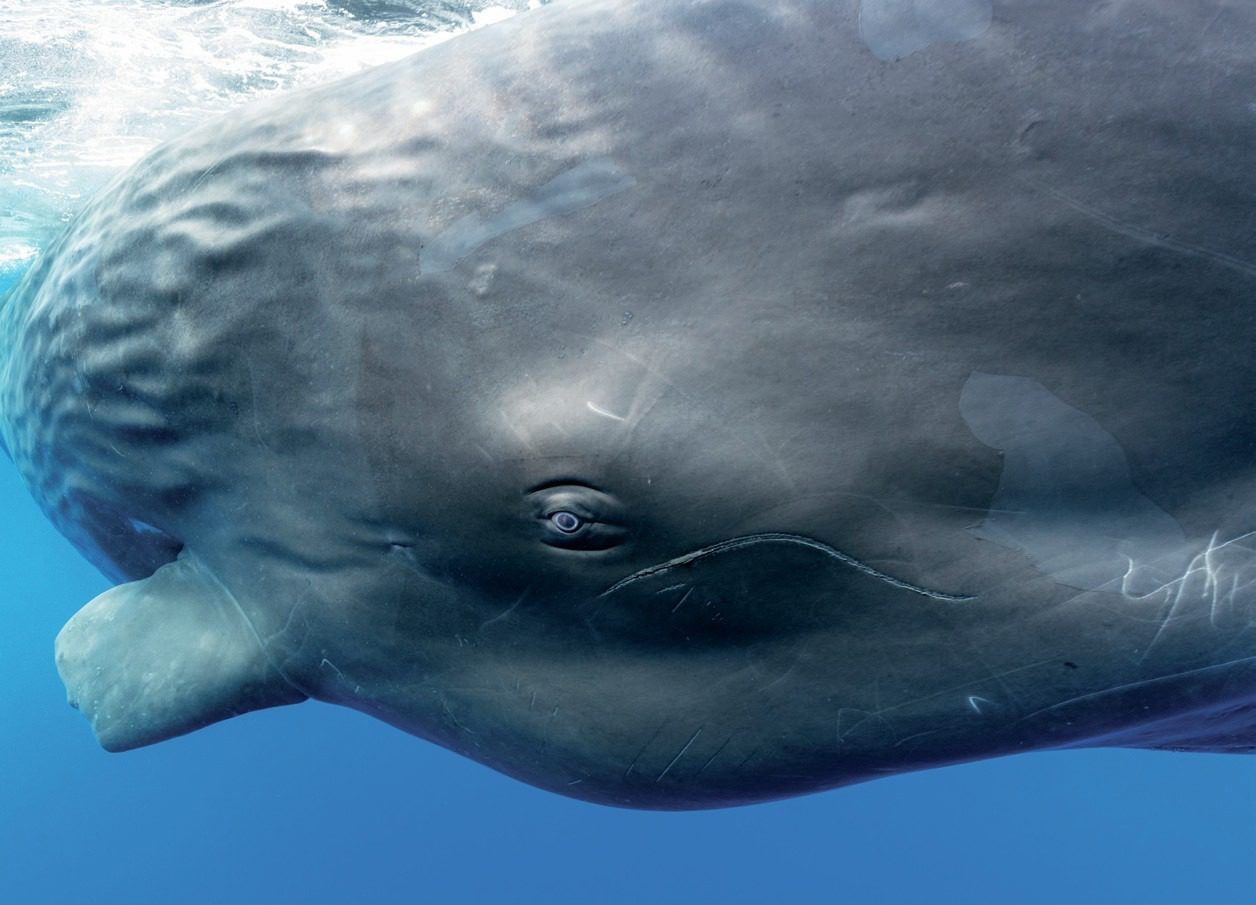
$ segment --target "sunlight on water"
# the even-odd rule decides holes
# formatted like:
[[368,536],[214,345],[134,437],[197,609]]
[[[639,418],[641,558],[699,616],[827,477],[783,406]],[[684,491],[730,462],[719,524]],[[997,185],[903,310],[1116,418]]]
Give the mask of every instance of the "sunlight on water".
[[156,145],[209,118],[262,95],[323,82],[404,56],[468,28],[497,21],[540,0],[116,0],[0,0],[0,273],[21,268],[94,189]]

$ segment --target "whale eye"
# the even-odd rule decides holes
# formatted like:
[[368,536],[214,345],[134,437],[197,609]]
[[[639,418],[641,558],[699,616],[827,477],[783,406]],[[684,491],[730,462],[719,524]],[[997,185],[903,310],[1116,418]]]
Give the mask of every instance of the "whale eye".
[[556,529],[565,534],[573,534],[580,530],[584,523],[582,519],[573,512],[566,510],[560,510],[550,514],[549,519]]
[[617,547],[625,541],[627,534],[622,506],[611,494],[589,485],[568,479],[562,479],[537,485],[527,491],[529,515],[542,527],[536,539],[552,547],[572,551],[602,551]]

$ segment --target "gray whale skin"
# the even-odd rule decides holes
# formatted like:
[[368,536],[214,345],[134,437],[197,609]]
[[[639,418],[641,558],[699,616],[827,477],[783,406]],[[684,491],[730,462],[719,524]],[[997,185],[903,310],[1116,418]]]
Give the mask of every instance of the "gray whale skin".
[[254,106],[160,148],[92,201],[12,293],[1,314],[3,441],[49,518],[118,585],[86,605],[58,635],[56,657],[70,696],[110,751],[146,745],[246,711],[313,698],[355,708],[540,787],[606,804],[679,810],[766,800],[938,765],[1045,748],[1122,746],[1250,753],[1256,744],[1256,55],[1256,6],[1221,2],[564,0],[339,83]]

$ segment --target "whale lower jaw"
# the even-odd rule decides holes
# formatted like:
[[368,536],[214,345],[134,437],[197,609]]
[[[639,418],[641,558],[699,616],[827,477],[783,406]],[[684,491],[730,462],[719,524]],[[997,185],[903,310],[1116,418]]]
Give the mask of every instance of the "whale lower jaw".
[[55,642],[56,661],[70,704],[88,717],[100,745],[110,751],[124,751],[157,742],[248,711],[305,700],[306,695],[290,685],[268,659],[263,647],[233,596],[202,563],[186,552],[145,579],[116,586],[90,601],[63,627]]

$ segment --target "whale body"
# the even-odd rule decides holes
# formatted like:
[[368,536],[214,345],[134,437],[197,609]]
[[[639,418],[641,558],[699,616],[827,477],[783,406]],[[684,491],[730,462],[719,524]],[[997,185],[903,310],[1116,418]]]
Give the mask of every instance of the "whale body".
[[56,659],[70,697],[110,751],[146,745],[249,710],[314,699],[353,707],[538,786],[604,804],[681,809],[764,801],[912,770],[1029,750],[1107,745],[1247,753],[1256,748],[1256,69],[1256,9],[1243,4],[1002,0],[563,0],[340,82],[255,105],[161,147],[96,197],[25,277],[0,310],[0,438],[50,519],[118,585],[84,606],[57,637]]

